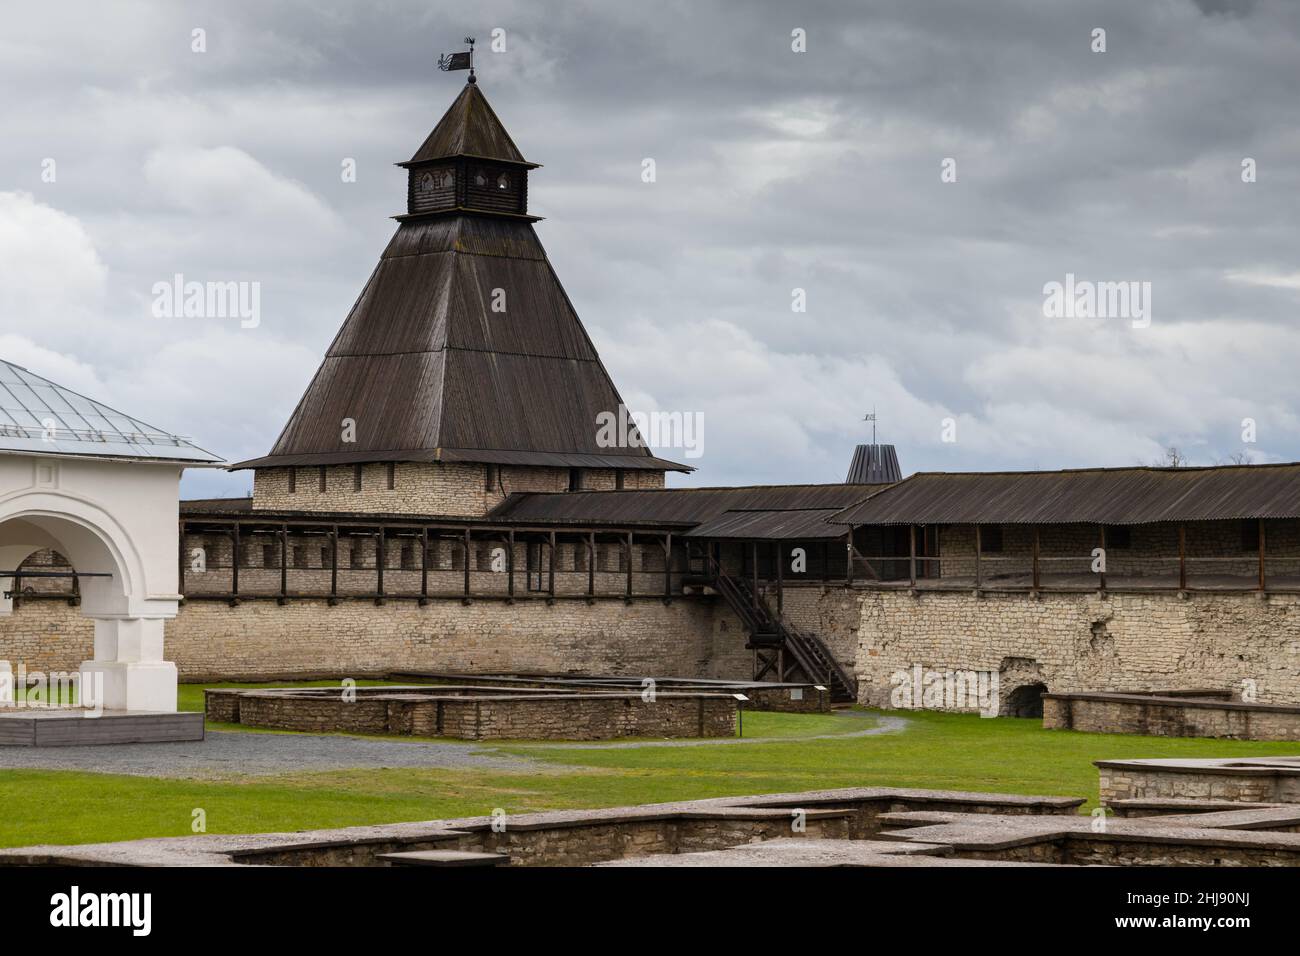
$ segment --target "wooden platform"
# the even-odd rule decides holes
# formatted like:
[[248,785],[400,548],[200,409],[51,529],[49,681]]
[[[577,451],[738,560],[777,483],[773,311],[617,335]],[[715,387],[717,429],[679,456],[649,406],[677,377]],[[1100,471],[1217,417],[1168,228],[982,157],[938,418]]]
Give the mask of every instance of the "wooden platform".
[[1,707],[0,712],[0,746],[50,747],[142,743],[198,741],[204,739],[204,714],[196,712],[177,713],[106,711],[97,716],[81,709],[52,709]]

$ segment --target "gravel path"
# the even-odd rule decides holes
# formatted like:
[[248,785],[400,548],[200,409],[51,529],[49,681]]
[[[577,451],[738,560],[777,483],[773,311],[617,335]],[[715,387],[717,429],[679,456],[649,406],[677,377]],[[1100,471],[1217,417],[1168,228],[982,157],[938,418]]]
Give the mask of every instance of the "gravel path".
[[70,770],[156,777],[189,778],[251,776],[357,768],[487,769],[519,772],[539,769],[531,759],[486,753],[478,745],[385,740],[337,735],[253,733],[209,730],[204,741],[44,748],[0,747],[0,769],[33,769]]
[[[68,770],[169,778],[222,778],[365,768],[485,769],[512,772],[538,771],[544,766],[526,757],[487,752],[481,745],[389,740],[338,735],[258,733],[209,730],[205,741],[46,748],[0,747],[0,769]],[[600,743],[563,743],[509,744],[510,749],[538,747],[549,749],[593,750],[784,743],[825,739],[847,739],[899,732],[907,726],[907,720],[852,711],[844,713],[844,719],[874,718],[873,724],[859,731],[803,737],[748,737]]]

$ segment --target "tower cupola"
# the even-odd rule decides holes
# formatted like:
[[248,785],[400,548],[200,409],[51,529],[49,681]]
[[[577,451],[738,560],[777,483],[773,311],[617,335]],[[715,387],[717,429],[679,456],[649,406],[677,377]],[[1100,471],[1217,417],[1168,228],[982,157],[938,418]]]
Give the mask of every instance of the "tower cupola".
[[455,101],[411,159],[399,165],[408,171],[408,197],[406,214],[397,218],[465,213],[537,219],[527,214],[527,175],[540,164],[526,161],[476,83],[472,76]]

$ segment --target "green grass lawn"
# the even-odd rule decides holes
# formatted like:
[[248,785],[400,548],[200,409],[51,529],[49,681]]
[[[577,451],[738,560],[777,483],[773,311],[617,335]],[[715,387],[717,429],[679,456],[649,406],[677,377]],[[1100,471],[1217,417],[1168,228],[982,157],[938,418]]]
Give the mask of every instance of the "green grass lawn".
[[[896,713],[911,722],[902,733],[862,737],[843,736],[872,725],[872,717],[754,713],[745,714],[745,736],[782,738],[770,743],[624,748],[562,748],[540,744],[510,744],[490,748],[539,762],[528,772],[365,769],[214,780],[158,779],[63,771],[0,770],[0,845],[68,843],[189,834],[193,809],[204,809],[209,833],[290,830],[486,814],[498,807],[510,812],[657,802],[713,796],[851,786],[890,786],[1097,797],[1097,773],[1091,762],[1103,758],[1253,756],[1299,753],[1300,744],[1087,734],[1043,730],[1038,721],[918,712]],[[192,686],[181,688],[181,704],[193,709],[202,696]]]

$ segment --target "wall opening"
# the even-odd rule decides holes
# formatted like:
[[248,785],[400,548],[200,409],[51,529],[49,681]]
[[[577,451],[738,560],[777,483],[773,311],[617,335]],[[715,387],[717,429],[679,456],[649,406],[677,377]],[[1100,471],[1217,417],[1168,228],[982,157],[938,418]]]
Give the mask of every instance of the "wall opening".
[[1017,687],[1007,697],[1004,716],[1041,719],[1043,715],[1043,706],[1042,695],[1048,692],[1047,686],[1041,682]]

